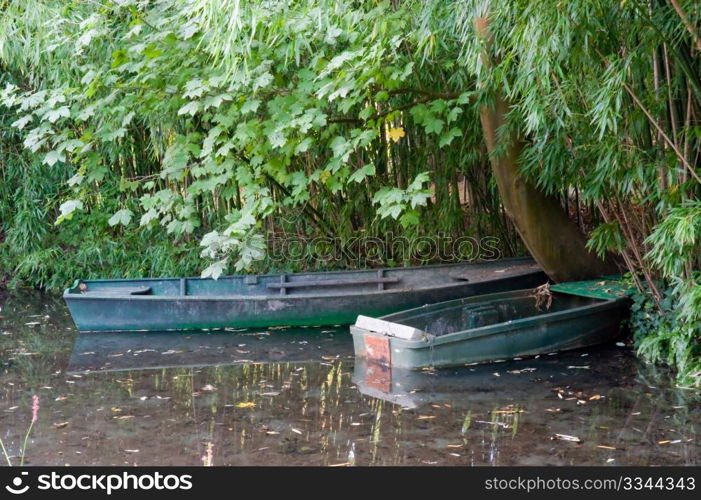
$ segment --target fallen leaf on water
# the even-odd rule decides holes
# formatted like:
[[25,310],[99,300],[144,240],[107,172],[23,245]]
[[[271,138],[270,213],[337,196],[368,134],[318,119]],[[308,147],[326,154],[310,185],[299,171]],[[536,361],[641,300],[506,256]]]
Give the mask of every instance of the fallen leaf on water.
[[507,429],[511,427],[509,424],[502,422],[495,421],[491,421],[475,420],[476,423],[486,424],[499,426],[503,428]]
[[536,368],[522,368],[524,369],[515,370],[511,370],[506,373],[512,374],[531,373],[537,370]]
[[556,433],[553,437],[552,439],[578,443],[582,441],[576,436],[569,435]]
[[256,407],[256,404],[257,403],[244,401],[245,402],[240,402],[236,404],[236,407],[239,408],[252,408]]

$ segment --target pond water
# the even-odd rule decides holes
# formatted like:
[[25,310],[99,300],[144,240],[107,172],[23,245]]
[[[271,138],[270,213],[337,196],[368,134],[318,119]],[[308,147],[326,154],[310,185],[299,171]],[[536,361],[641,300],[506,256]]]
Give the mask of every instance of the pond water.
[[351,338],[347,328],[246,330],[219,333],[117,334],[78,334],[61,299],[40,294],[26,293],[0,296],[0,436],[13,463],[19,463],[24,437],[32,418],[33,394],[39,397],[38,421],[34,424],[26,446],[25,465],[577,465],[697,465],[700,459],[701,397],[700,391],[676,387],[668,371],[638,362],[629,345],[615,345],[523,360],[437,371],[385,371],[354,361]]

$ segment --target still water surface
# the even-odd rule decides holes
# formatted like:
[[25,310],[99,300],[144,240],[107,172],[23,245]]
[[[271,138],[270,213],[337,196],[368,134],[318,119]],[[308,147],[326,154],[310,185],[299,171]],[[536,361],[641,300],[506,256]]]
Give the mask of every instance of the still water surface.
[[77,334],[61,298],[26,293],[0,296],[0,435],[14,463],[18,463],[25,432],[32,418],[32,395],[39,395],[39,417],[28,440],[25,463],[32,465],[595,465],[696,465],[700,462],[701,395],[698,390],[676,388],[668,372],[637,361],[629,346],[614,345],[533,359],[436,371],[384,371],[354,361],[348,328],[255,330],[188,334]]

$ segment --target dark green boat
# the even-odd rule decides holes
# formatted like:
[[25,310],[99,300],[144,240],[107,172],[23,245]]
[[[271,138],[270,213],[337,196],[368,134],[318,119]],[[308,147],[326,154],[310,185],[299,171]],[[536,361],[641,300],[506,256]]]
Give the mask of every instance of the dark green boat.
[[616,337],[620,330],[621,321],[628,315],[629,290],[617,281],[599,281],[568,283],[552,286],[548,289],[525,289],[454,300],[413,309],[385,316],[378,319],[360,316],[351,328],[356,357],[368,359],[383,365],[413,369],[454,366],[576,349],[606,342]]
[[221,277],[217,280],[196,278],[182,278],[119,280],[79,280],[64,292],[64,297],[76,325],[81,332],[98,331],[155,331],[290,326],[317,326],[353,323],[358,314],[382,315],[408,308],[457,298],[534,286],[544,282],[547,278],[532,260],[520,258],[486,262],[356,271]]

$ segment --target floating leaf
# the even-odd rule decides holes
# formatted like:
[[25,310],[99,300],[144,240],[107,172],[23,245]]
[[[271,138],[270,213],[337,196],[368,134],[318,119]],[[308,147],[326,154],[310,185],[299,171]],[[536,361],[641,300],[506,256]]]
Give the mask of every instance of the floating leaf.
[[552,439],[557,440],[580,443],[581,441],[579,437],[570,435],[556,433],[553,437]]

